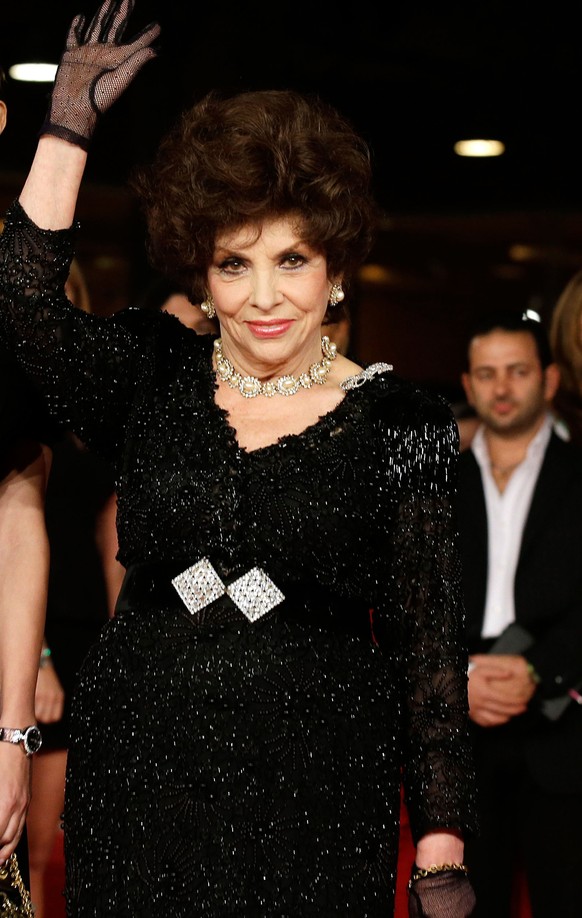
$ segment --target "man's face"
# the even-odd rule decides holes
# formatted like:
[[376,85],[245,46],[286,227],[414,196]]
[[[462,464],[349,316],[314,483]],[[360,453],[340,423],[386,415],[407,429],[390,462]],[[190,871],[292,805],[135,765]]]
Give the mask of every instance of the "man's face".
[[468,400],[485,426],[500,434],[520,434],[535,429],[549,406],[557,384],[553,366],[550,373],[542,369],[534,338],[529,332],[494,330],[486,334],[474,337],[469,346],[469,372],[464,374],[462,380]]

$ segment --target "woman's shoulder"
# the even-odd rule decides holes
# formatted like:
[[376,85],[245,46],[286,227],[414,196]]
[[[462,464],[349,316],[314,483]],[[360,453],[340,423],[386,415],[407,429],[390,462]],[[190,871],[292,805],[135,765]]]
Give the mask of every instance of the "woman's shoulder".
[[146,308],[139,306],[129,306],[113,314],[107,321],[111,321],[122,327],[130,334],[139,336],[150,341],[160,347],[174,347],[179,343],[186,343],[190,349],[203,352],[211,350],[213,336],[208,334],[203,335],[199,334],[175,316],[162,310]]
[[113,321],[135,342],[138,358],[136,371],[145,374],[153,384],[165,386],[185,375],[192,379],[206,368],[211,366],[210,359],[212,352],[214,336],[209,334],[201,335],[186,325],[173,315],[160,310],[141,307],[130,306],[110,316],[106,321]]
[[404,426],[408,428],[445,427],[456,426],[451,406],[444,396],[423,385],[404,378],[393,372],[388,364],[376,363],[365,367],[362,372],[362,391],[366,393],[374,414],[379,420],[392,425]]

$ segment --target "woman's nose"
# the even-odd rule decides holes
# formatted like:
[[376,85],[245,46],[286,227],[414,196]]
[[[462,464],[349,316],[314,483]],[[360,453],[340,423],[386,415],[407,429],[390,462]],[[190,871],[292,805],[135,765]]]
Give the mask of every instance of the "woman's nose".
[[275,278],[266,274],[261,274],[254,277],[251,285],[250,298],[251,305],[263,310],[268,310],[281,301],[281,295]]

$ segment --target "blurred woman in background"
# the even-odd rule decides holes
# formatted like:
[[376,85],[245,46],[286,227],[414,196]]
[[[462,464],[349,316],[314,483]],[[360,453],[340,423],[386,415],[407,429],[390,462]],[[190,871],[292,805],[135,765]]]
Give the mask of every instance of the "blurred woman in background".
[[554,409],[561,434],[576,445],[582,448],[582,270],[575,274],[565,286],[557,301],[551,317],[550,330],[550,341],[554,358],[560,370],[560,384],[554,402]]

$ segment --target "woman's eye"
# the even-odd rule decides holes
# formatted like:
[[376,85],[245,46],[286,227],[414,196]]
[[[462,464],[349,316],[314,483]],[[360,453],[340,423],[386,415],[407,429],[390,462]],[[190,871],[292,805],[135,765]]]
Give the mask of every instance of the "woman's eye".
[[236,273],[242,270],[244,266],[240,260],[234,258],[230,258],[225,260],[219,264],[219,270],[229,273]]
[[288,253],[284,258],[281,265],[293,268],[298,267],[304,264],[306,259],[302,255],[295,253]]

